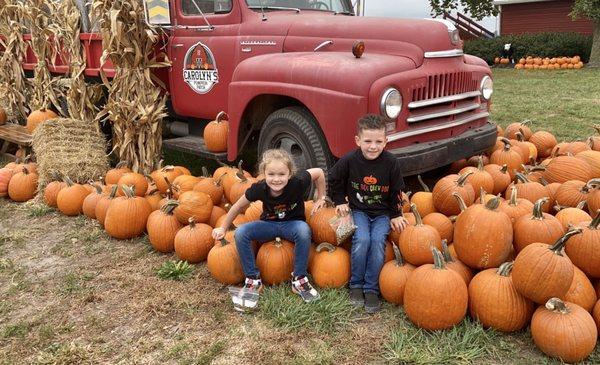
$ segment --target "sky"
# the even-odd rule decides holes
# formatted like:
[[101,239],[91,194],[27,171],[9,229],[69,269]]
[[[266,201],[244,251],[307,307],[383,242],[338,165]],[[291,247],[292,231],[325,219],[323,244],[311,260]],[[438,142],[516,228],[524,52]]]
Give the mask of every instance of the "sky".
[[[365,0],[365,16],[397,17],[402,18],[430,18],[431,7],[429,5],[429,1],[425,0]],[[495,32],[496,30],[496,17],[488,17],[478,22],[480,24],[490,31]],[[461,11],[462,14],[469,16],[466,13]],[[356,0],[351,0],[354,4]],[[456,12],[452,12],[454,15]]]

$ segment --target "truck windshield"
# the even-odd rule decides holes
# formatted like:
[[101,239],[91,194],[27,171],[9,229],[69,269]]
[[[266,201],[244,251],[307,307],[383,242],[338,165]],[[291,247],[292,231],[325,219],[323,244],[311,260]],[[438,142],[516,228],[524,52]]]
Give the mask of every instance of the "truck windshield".
[[278,10],[288,10],[292,9],[309,10],[316,10],[329,11],[342,14],[353,14],[353,9],[349,6],[347,1],[343,0],[246,0],[248,7],[254,10],[261,11],[262,7],[265,11]]

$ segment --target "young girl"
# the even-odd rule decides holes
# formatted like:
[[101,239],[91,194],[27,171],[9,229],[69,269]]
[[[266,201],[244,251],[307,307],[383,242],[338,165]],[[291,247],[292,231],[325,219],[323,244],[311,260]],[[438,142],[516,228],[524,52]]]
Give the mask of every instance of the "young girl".
[[[323,170],[319,168],[313,168],[295,173],[295,167],[290,155],[286,151],[278,149],[272,149],[264,152],[259,165],[259,171],[265,178],[251,186],[245,193],[230,209],[222,225],[213,230],[212,235],[215,240],[222,239],[236,216],[253,201],[261,200],[263,204],[263,212],[259,221],[249,222],[237,228],[235,232],[235,239],[237,248],[246,278],[242,293],[258,293],[262,288],[262,284],[250,241],[266,242],[279,237],[295,243],[294,267],[292,275],[291,287],[293,292],[300,295],[305,302],[309,302],[319,299],[319,295],[309,282],[307,276],[307,264],[311,239],[311,231],[305,220],[304,194],[311,188],[311,183],[315,180],[318,197],[314,204],[313,213],[324,205],[325,189],[325,179]],[[244,306],[251,307],[256,306],[255,302]]]

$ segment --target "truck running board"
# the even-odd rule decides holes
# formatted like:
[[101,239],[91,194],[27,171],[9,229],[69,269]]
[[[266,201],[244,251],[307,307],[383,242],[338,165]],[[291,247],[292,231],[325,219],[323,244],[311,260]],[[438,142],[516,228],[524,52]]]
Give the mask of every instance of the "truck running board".
[[214,153],[207,150],[204,140],[201,136],[191,135],[187,136],[163,140],[163,148],[184,152],[205,158],[223,161],[227,161],[227,152],[219,153]]

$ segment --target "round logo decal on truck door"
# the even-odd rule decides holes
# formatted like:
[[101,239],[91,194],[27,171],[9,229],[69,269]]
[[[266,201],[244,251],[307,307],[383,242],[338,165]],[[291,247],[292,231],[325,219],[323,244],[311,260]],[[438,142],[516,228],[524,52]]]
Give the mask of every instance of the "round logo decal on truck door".
[[210,91],[214,84],[218,83],[218,71],[214,57],[210,49],[200,41],[187,50],[184,61],[183,78],[186,83],[196,92],[200,94],[204,94]]

